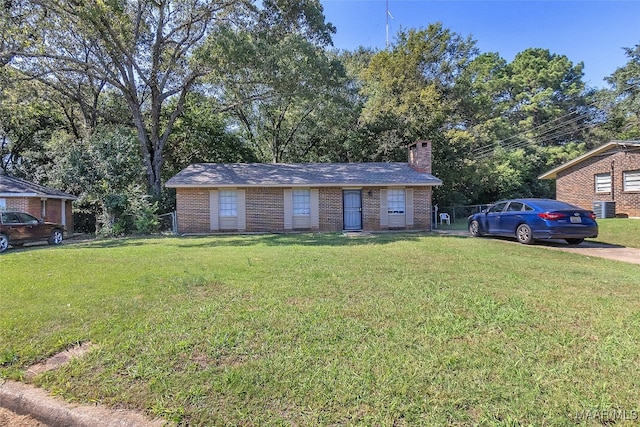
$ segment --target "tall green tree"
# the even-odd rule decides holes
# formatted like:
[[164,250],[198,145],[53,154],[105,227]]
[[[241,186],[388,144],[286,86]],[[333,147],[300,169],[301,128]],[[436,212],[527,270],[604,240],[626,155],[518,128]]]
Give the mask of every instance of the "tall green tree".
[[474,183],[468,187],[466,193],[473,203],[485,203],[494,201],[499,198],[519,196],[553,197],[553,188],[546,182],[540,182],[536,176],[567,158],[561,153],[572,154],[584,152],[591,142],[591,128],[598,115],[597,109],[593,107],[592,92],[586,89],[582,79],[582,64],[575,65],[563,55],[551,54],[548,50],[531,48],[520,53],[509,64],[496,53],[482,54],[474,60],[456,83],[463,99],[459,113],[462,125],[456,133],[459,138],[468,140],[469,153],[467,161],[470,167],[464,175]]
[[361,92],[366,98],[361,120],[371,129],[375,129],[372,143],[378,147],[378,160],[404,160],[406,156],[406,145],[418,139],[430,139],[433,144],[433,169],[435,174],[444,180],[446,187],[438,190],[437,196],[443,204],[452,202],[455,193],[464,194],[456,188],[464,176],[466,150],[460,142],[469,140],[459,138],[455,135],[460,129],[460,120],[458,112],[461,102],[460,93],[456,91],[457,81],[478,53],[475,40],[463,37],[437,23],[420,30],[400,31],[394,44],[387,50],[379,52],[373,57],[361,76],[363,80]]
[[48,90],[36,81],[22,79],[14,70],[7,68],[0,79],[3,83],[0,93],[0,173],[3,173],[31,178],[46,185],[46,177],[40,172],[40,167],[51,160],[50,154],[46,152],[45,145],[50,138],[52,134],[60,130],[68,129],[68,123],[65,118],[64,113],[55,97],[50,97]]
[[193,93],[188,98],[181,117],[177,119],[166,149],[166,164],[164,172],[166,180],[192,163],[214,162],[223,163],[246,162],[256,161],[255,154],[251,148],[244,144],[236,134],[228,131],[227,126],[228,121],[226,116],[215,112],[211,107],[211,99],[199,93]]
[[321,4],[315,0],[280,0],[265,2],[255,24],[239,29],[225,29],[211,37],[203,56],[208,63],[215,64],[208,80],[210,85],[221,88],[221,96],[217,99],[221,108],[231,113],[240,135],[254,149],[261,160],[275,162],[289,161],[304,158],[317,146],[318,138],[322,133],[318,126],[325,115],[321,111],[340,97],[339,93],[344,76],[344,71],[339,61],[329,55],[325,49],[330,43],[335,28],[324,20]]
[[623,66],[619,68],[610,76],[606,80],[612,87],[605,91],[602,95],[608,106],[609,115],[607,119],[606,128],[610,131],[613,138],[618,139],[636,139],[640,138],[640,43],[633,48],[625,48],[625,53],[628,58],[628,62]]
[[37,42],[13,53],[15,57],[22,57],[23,61],[14,61],[13,65],[30,76],[50,79],[51,86],[64,91],[72,85],[62,84],[58,74],[63,72],[78,84],[93,89],[108,85],[118,91],[123,98],[137,134],[140,156],[145,167],[149,191],[158,198],[162,189],[161,173],[164,160],[164,150],[175,122],[182,112],[186,97],[198,79],[208,71],[206,65],[192,60],[194,51],[199,48],[214,25],[226,25],[234,19],[239,19],[254,7],[250,1],[226,0],[209,1],[195,0],[130,0],[99,2],[81,0],[70,2],[59,0],[34,0],[27,3],[31,6],[46,11],[46,16],[30,29],[38,38]]

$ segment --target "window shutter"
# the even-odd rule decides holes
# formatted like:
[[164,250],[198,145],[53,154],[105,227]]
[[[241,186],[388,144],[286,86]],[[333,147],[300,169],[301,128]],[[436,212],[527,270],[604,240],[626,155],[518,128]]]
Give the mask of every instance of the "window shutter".
[[387,196],[387,190],[385,189],[381,189],[380,192],[380,226],[383,227],[388,227],[388,219]]
[[293,210],[292,193],[292,189],[284,189],[284,229],[289,230],[293,229]]
[[210,190],[210,230],[215,230],[215,231],[219,230],[219,209],[218,190]]
[[319,228],[319,189],[310,189],[310,222],[311,228]]
[[414,226],[414,212],[413,193],[413,189],[408,187],[405,191],[405,222],[406,226]]
[[238,230],[246,230],[246,215],[245,190],[237,190],[237,224]]

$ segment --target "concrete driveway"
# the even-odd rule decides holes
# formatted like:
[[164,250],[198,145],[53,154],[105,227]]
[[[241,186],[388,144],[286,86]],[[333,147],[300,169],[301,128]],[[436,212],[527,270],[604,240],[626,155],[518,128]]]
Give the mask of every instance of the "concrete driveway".
[[[640,264],[640,249],[636,248],[632,248],[587,240],[579,245],[569,245],[563,240],[550,240],[548,241],[537,241],[533,246],[574,253],[586,256],[597,257],[635,264]],[[433,232],[444,235],[469,236],[468,232],[464,230],[449,230],[437,229]],[[519,244],[514,239],[510,239],[495,237],[478,237],[482,239],[495,239],[515,244]]]
[[562,241],[551,241],[549,242],[541,242],[537,243],[538,246],[556,250],[575,253],[586,256],[590,256],[603,258],[635,264],[640,264],[640,249],[608,244],[604,243],[590,241],[586,241],[579,245],[568,245]]

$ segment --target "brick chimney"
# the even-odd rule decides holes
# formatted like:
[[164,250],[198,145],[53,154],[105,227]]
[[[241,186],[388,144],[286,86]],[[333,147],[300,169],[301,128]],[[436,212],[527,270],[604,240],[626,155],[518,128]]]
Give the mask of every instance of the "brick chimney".
[[432,152],[431,147],[431,141],[425,140],[421,141],[417,141],[409,146],[408,153],[408,162],[410,167],[419,172],[424,173],[431,173]]

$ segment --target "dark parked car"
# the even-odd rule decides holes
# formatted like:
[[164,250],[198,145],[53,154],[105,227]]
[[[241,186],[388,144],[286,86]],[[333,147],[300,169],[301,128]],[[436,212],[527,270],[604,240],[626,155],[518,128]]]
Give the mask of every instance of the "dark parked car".
[[497,202],[485,211],[471,215],[468,220],[469,231],[472,236],[489,235],[515,237],[520,243],[529,244],[536,240],[553,239],[564,239],[570,244],[580,244],[587,238],[598,237],[598,226],[593,211],[583,209],[564,202],[548,199],[515,199]]
[[0,253],[5,251],[10,245],[14,246],[20,246],[26,243],[38,241],[47,241],[52,245],[57,245],[61,244],[63,240],[64,226],[60,224],[45,222],[29,214],[22,212],[0,212]]

